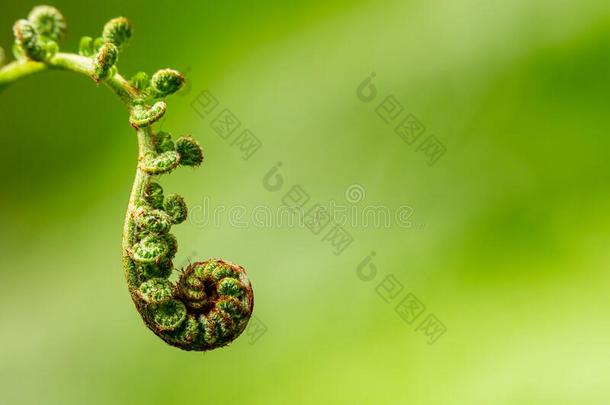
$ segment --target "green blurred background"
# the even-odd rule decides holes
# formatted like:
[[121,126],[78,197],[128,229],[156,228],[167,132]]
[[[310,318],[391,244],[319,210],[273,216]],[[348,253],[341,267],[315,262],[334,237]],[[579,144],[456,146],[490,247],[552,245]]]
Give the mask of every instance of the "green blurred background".
[[[120,233],[135,165],[136,141],[121,103],[106,89],[98,89],[86,78],[63,72],[44,73],[21,81],[0,94],[0,223],[0,403],[64,404],[205,403],[294,404],[610,404],[610,340],[609,207],[610,93],[610,4],[607,0],[561,1],[422,0],[418,1],[260,1],[160,3],[110,0],[103,2],[55,1],[68,20],[70,34],[61,49],[75,51],[81,35],[97,35],[107,19],[121,14],[132,19],[137,33],[118,64],[125,75],[171,66],[186,72],[190,86],[171,100],[163,127],[177,135],[189,132],[203,143],[207,162],[198,170],[180,170],[161,182],[168,191],[183,194],[198,217],[174,229],[181,242],[176,264],[217,256],[245,265],[253,282],[256,297],[255,316],[265,334],[247,333],[227,348],[203,354],[183,352],[164,344],[144,327],[128,295],[120,264]],[[393,210],[405,204],[414,209],[412,227],[345,226],[354,241],[341,255],[334,255],[331,246],[306,228],[281,225],[235,227],[225,220],[217,226],[200,221],[205,198],[213,205],[279,208],[283,194],[298,183],[311,195],[311,203],[346,202],[346,190],[357,184],[367,195],[354,206],[383,205]],[[375,112],[376,106],[391,94],[447,147],[445,155],[431,168],[418,147],[405,144]],[[236,146],[218,136],[190,105],[207,88],[264,144],[249,160],[243,160]],[[0,45],[7,50],[12,42],[11,26],[37,3],[1,1],[0,12]],[[409,325],[394,309],[409,292],[425,303],[426,312]],[[447,330],[433,345],[418,326],[432,313]],[[374,71],[377,100],[366,104],[356,97],[356,87]],[[279,161],[284,188],[274,193],[263,187],[263,176]],[[389,304],[377,294],[391,274],[404,288]],[[357,276],[357,266],[374,250],[375,280],[363,281]]]

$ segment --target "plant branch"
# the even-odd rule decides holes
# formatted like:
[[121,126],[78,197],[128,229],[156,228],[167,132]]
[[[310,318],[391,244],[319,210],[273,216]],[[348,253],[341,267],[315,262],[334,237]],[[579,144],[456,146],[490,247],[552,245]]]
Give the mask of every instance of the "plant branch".
[[129,81],[119,74],[116,65],[120,49],[132,35],[131,23],[123,17],[112,19],[104,27],[101,38],[82,37],[78,54],[60,53],[57,42],[66,32],[65,20],[58,10],[49,6],[38,6],[33,9],[27,19],[18,20],[13,27],[16,41],[14,49],[17,60],[0,68],[0,91],[22,78],[47,70],[64,70],[87,76],[97,84],[103,83],[115,93],[129,109],[129,122],[136,131],[138,143],[138,163],[126,213],[122,236],[123,267],[130,294],[138,311],[149,328],[165,342],[185,350],[209,350],[227,345],[244,331],[253,310],[253,294],[251,285],[245,271],[241,266],[217,259],[194,263],[182,270],[177,283],[170,281],[169,277],[174,270],[172,262],[178,249],[177,240],[169,231],[172,226],[184,222],[188,216],[185,200],[175,193],[164,196],[162,187],[151,180],[157,176],[169,173],[179,166],[199,166],[203,160],[203,153],[197,141],[190,137],[181,137],[174,141],[168,132],[153,132],[152,126],[167,112],[164,98],[179,90],[184,83],[184,76],[172,69],[160,69],[150,77],[145,72],[139,72]]
[[[68,53],[57,53],[47,61],[43,62],[28,60],[19,60],[8,64],[0,69],[0,90],[14,83],[20,79],[45,70],[64,70],[82,74],[96,81],[94,70],[94,65],[91,58],[79,55]],[[136,100],[142,96],[138,90],[129,84],[127,80],[117,72],[115,74],[101,81],[111,89],[129,106]]]

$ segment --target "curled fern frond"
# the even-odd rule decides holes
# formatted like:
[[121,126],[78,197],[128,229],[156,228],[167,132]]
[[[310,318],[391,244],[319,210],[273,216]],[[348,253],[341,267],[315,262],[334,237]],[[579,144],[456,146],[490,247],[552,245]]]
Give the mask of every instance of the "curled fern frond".
[[130,122],[133,127],[137,129],[138,128],[148,127],[162,118],[166,111],[166,103],[162,101],[154,103],[151,107],[147,107],[143,105],[137,105],[133,107],[130,117]]
[[137,273],[141,280],[148,280],[152,278],[168,278],[171,274],[173,270],[173,265],[172,260],[168,258],[158,263],[146,264],[140,263],[136,265],[137,269]]
[[159,154],[152,152],[147,153],[140,163],[140,168],[147,173],[156,175],[169,173],[180,164],[180,155],[174,151],[170,151]]
[[21,19],[16,22],[13,27],[13,31],[16,39],[16,44],[23,53],[32,60],[41,61],[45,59],[47,54],[45,45],[33,24],[29,20]]
[[65,36],[67,28],[66,20],[59,10],[54,7],[46,5],[35,6],[28,15],[28,19],[36,29],[40,35],[54,41],[60,41]]
[[179,154],[181,158],[180,164],[187,166],[199,166],[203,161],[203,152],[200,145],[196,140],[191,137],[181,137],[175,142],[176,150]]
[[94,58],[94,77],[96,81],[107,78],[112,68],[116,63],[118,59],[118,48],[114,44],[110,43],[104,43],[98,51]]
[[181,301],[172,299],[163,302],[151,304],[147,308],[146,313],[151,320],[158,333],[162,333],[171,332],[177,329],[184,321],[187,315],[187,311],[185,306]]
[[163,188],[157,183],[153,182],[149,182],[146,186],[144,190],[143,196],[147,204],[149,204],[152,208],[159,209],[163,208],[164,200],[164,195]]
[[170,253],[170,249],[165,238],[155,235],[147,235],[130,249],[132,259],[139,263],[149,264],[152,263],[158,263]]
[[250,317],[253,307],[253,294],[251,285],[242,267],[222,260],[218,259],[195,263],[187,267],[179,278],[177,294],[186,305],[189,314],[199,321],[201,327],[200,332],[189,346],[196,350],[203,350],[228,344],[243,331]]
[[148,304],[160,303],[172,299],[174,286],[170,281],[164,278],[153,278],[142,283],[138,289],[138,294],[141,299]]
[[131,24],[127,18],[122,17],[118,17],[112,19],[106,23],[103,29],[102,37],[104,40],[113,44],[119,48],[126,44],[131,37],[133,33],[133,29]]
[[165,97],[178,91],[183,85],[185,81],[184,76],[178,71],[171,69],[163,69],[154,73],[150,82],[152,88],[155,92],[157,97]]
[[174,224],[173,215],[169,214],[164,211],[156,209],[151,209],[144,207],[140,207],[133,212],[134,220],[138,229],[144,233],[164,234],[169,231],[172,223]]
[[[243,332],[252,314],[254,301],[252,287],[244,269],[240,266],[220,259],[213,259],[193,263],[184,269],[174,269],[173,262],[178,250],[178,242],[170,228],[185,221],[187,217],[187,206],[183,198],[177,194],[164,195],[164,189],[155,181],[157,176],[169,173],[179,166],[199,166],[203,160],[203,152],[198,142],[191,137],[182,137],[174,141],[168,132],[155,132],[152,125],[165,115],[167,107],[163,98],[176,92],[185,82],[182,74],[172,69],[161,69],[150,78],[142,71],[128,81],[119,73],[116,65],[120,48],[128,41],[132,34],[131,24],[123,17],[110,20],[104,27],[102,36],[98,38],[84,37],[80,40],[79,54],[58,53],[58,42],[66,32],[65,18],[54,7],[40,6],[33,9],[28,18],[17,21],[14,26],[15,42],[12,51],[18,60],[0,68],[0,90],[22,77],[47,69],[63,69],[86,75],[114,91],[125,104],[129,112],[129,122],[136,131],[138,142],[138,165],[124,223],[122,250],[122,264],[130,295],[147,327],[167,343],[185,350],[205,351],[227,345]],[[176,282],[169,281],[174,270],[181,270]],[[0,48],[0,66],[4,54]]]
[[170,133],[163,131],[161,131],[155,135],[155,147],[157,152],[161,153],[169,151],[173,151],[176,150],[175,146]]
[[171,194],[166,197],[163,207],[165,211],[169,216],[173,224],[179,224],[183,222],[187,219],[188,211],[184,198],[177,194]]

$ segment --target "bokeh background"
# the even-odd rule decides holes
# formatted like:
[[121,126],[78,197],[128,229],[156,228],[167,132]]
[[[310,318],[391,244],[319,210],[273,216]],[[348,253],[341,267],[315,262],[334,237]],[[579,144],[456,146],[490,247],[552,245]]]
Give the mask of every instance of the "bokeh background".
[[[181,169],[162,181],[166,190],[184,195],[196,216],[174,229],[181,244],[176,263],[219,256],[246,266],[255,288],[257,327],[226,348],[203,354],[183,352],[164,344],[144,327],[129,298],[120,265],[120,233],[135,165],[136,142],[124,109],[113,94],[72,73],[49,72],[25,79],[0,93],[0,404],[153,404],[186,403],[308,404],[610,404],[610,250],[610,183],[608,166],[610,146],[610,4],[607,0],[565,1],[550,0],[292,1],[182,1],[177,3],[109,0],[104,2],[55,1],[69,22],[69,35],[61,49],[76,51],[81,35],[97,35],[109,17],[130,16],[137,32],[118,63],[124,75],[172,66],[187,73],[189,87],[171,99],[163,128],[175,134],[192,134],[203,144],[207,162],[198,170]],[[356,206],[412,207],[411,227],[345,224],[353,242],[338,256],[330,244],[304,227],[281,224],[233,226],[225,215],[217,225],[204,219],[204,200],[213,207],[241,205],[250,213],[260,206],[275,210],[293,185],[304,187],[314,203]],[[206,88],[264,145],[247,161],[232,141],[221,139],[191,105]],[[376,112],[376,107],[391,94],[426,127],[447,150],[432,167],[418,145],[408,146]],[[10,48],[12,22],[26,15],[35,2],[1,2],[0,47]],[[409,325],[394,309],[411,292],[426,306],[425,312]],[[356,97],[357,86],[373,72],[377,98],[368,104]],[[270,192],[263,184],[264,175],[280,161],[283,189]],[[419,326],[431,314],[447,329],[435,342]],[[357,268],[367,256],[376,272],[369,282],[358,277]],[[346,191],[355,186],[363,193],[356,204],[346,202]],[[388,282],[400,283],[403,290],[387,292]]]

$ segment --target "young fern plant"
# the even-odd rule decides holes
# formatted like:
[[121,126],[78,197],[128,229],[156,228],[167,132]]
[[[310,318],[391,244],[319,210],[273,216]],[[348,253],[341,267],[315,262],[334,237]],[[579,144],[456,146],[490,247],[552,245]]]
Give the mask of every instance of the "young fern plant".
[[219,259],[214,259],[193,263],[180,271],[176,282],[168,280],[174,269],[172,262],[178,248],[177,240],[170,232],[171,227],[186,221],[187,209],[184,199],[176,194],[165,195],[161,186],[155,181],[159,176],[169,174],[179,166],[199,166],[203,160],[202,147],[192,138],[187,136],[173,140],[169,133],[154,130],[153,126],[166,112],[165,98],[179,90],[185,81],[181,73],[172,69],[161,69],[150,77],[141,71],[128,81],[118,73],[117,64],[119,53],[132,35],[132,26],[125,17],[111,19],[104,27],[100,38],[82,37],[78,54],[59,52],[58,42],[64,37],[67,27],[64,17],[56,8],[49,6],[36,6],[26,19],[20,19],[14,24],[15,43],[13,49],[15,61],[4,65],[5,54],[0,47],[0,91],[19,79],[38,72],[57,69],[71,71],[88,76],[97,84],[103,84],[119,96],[129,111],[129,122],[136,132],[139,148],[137,169],[128,205],[122,237],[122,261],[129,292],[146,325],[165,342],[185,350],[205,351],[227,345],[242,333],[250,318],[253,308],[253,291],[245,270],[241,266]]

